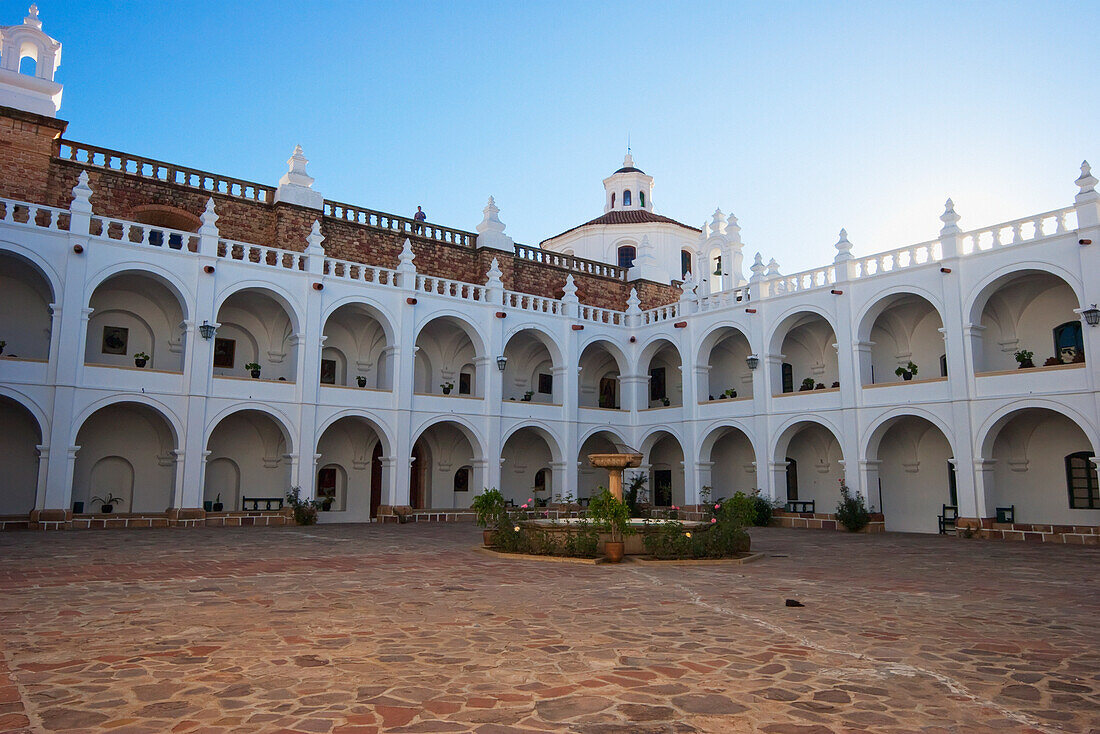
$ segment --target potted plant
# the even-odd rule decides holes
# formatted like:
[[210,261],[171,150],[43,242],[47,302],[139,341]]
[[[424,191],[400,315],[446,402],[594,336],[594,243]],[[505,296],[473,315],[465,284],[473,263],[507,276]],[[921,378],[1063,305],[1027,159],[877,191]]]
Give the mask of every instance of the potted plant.
[[524,394],[521,400],[524,402],[531,402],[534,392],[528,389]]
[[440,383],[440,386],[444,395],[449,395],[454,388],[454,384],[451,382]]
[[101,512],[107,514],[112,513],[116,503],[120,504],[126,501],[122,498],[114,495],[109,492],[102,497],[92,497],[91,500],[93,503],[97,501],[101,502]]
[[362,375],[358,375],[356,379],[357,381],[358,387],[362,388],[366,388],[366,377]]
[[668,397],[664,397],[661,399],[663,406],[669,406],[671,401]]
[[492,534],[508,518],[505,506],[505,500],[501,492],[494,488],[485,490],[474,498],[471,504],[471,508],[475,513],[475,524],[483,529],[483,541],[486,546],[492,546]]
[[1046,367],[1059,365],[1063,364],[1063,360],[1056,356],[1046,359],[1043,366]]
[[728,388],[722,393],[722,397],[726,399],[737,398],[737,391],[732,388]]
[[1035,366],[1033,362],[1033,352],[1028,350],[1020,350],[1015,352],[1015,358],[1019,365],[1019,369],[1032,368]]
[[250,362],[246,364],[245,363],[244,368],[250,372],[252,378],[256,379],[260,377],[261,369],[260,364],[254,362]]
[[3,350],[6,345],[6,341],[0,340],[0,354],[2,354]]
[[834,381],[831,386],[833,388],[839,388],[840,386],[840,382],[838,381]]
[[223,511],[223,504],[220,499],[220,492],[211,505],[211,511],[215,512],[219,512]]
[[895,374],[901,377],[905,381],[910,381],[918,372],[918,367],[914,362],[910,361],[904,366],[896,367]]
[[1074,354],[1071,364],[1082,364],[1086,362],[1084,351],[1079,351]]
[[815,390],[825,389],[825,387],[824,383],[822,383],[818,382],[814,387]]
[[332,510],[335,498],[333,497],[323,497],[321,500],[321,505],[320,509],[327,512]]
[[135,366],[139,368],[144,368],[147,364],[150,358],[148,354],[143,352],[139,352],[134,355]]
[[286,494],[287,503],[292,509],[296,524],[301,525],[311,525],[316,524],[318,517],[317,511],[320,504],[317,500],[305,500],[300,497],[300,487],[293,487]]
[[815,380],[811,377],[806,377],[802,382],[799,391],[809,391],[814,389]]
[[624,555],[624,537],[636,533],[630,522],[630,510],[626,502],[615,497],[607,490],[602,488],[600,492],[590,500],[587,512],[587,517],[595,522],[598,531],[609,534],[609,539],[605,544],[605,555],[608,561],[614,563],[621,562]]

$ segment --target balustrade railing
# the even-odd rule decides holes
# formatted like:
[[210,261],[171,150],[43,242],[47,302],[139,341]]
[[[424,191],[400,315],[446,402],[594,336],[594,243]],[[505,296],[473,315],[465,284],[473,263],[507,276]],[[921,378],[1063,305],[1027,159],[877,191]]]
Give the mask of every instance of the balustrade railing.
[[765,281],[767,296],[775,296],[827,287],[836,283],[836,266],[830,265],[822,268],[818,268],[788,275],[779,275]]
[[303,253],[299,252],[223,239],[219,240],[217,256],[225,259],[251,263],[291,270],[305,271],[308,257]]
[[514,291],[504,291],[504,306],[512,308],[528,311],[557,315],[564,313],[564,303],[560,300]]
[[19,224],[57,231],[68,231],[70,223],[70,210],[50,207],[12,200],[0,199],[1,221],[10,224]]
[[927,242],[869,256],[860,258],[855,261],[853,277],[862,278],[895,271],[900,269],[942,260],[942,250],[939,240],[933,240]]
[[269,203],[273,201],[275,188],[268,186],[178,165],[68,140],[57,140],[55,152],[56,157],[86,166],[137,176],[152,180],[194,188],[213,193],[254,201]]
[[616,279],[622,281],[626,281],[627,269],[617,266],[533,247],[525,245],[515,244],[515,258],[522,260],[560,268],[574,272]]
[[613,325],[624,325],[625,312],[581,304],[579,307],[579,315],[580,319],[597,323]]
[[960,238],[960,254],[967,255],[1065,233],[1077,228],[1076,212],[1073,206],[961,233]]
[[748,287],[739,287],[733,289],[715,292],[705,296],[698,300],[696,310],[699,312],[704,312],[728,308],[749,300],[750,295]]
[[370,283],[381,285],[396,286],[400,283],[395,270],[348,261],[331,258],[325,258],[323,269],[323,275],[359,282]]
[[420,292],[428,293],[481,302],[486,302],[486,295],[484,286],[432,276],[417,274],[415,281],[415,289]]
[[199,239],[198,234],[169,229],[164,227],[93,215],[91,218],[89,234],[127,243],[149,246],[166,247],[170,249],[197,252]]
[[342,203],[325,200],[323,204],[324,215],[330,218],[359,225],[391,231],[402,235],[430,240],[437,242],[472,248],[476,246],[476,234],[431,223],[417,221],[412,219]]
[[677,318],[681,315],[680,303],[678,302],[649,309],[642,312],[641,319],[643,324],[651,324],[671,320]]

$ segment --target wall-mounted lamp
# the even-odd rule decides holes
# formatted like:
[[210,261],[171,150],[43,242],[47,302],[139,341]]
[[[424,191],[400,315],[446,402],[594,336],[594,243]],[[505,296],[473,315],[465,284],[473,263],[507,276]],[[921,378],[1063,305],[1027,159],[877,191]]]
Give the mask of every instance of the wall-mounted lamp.
[[505,356],[502,355],[497,357],[496,361],[499,371],[503,372],[509,359]]
[[750,370],[754,370],[758,367],[759,363],[759,357],[754,354],[749,354],[746,359],[746,363]]
[[216,326],[204,320],[203,324],[198,327],[201,337],[205,340],[209,340],[214,337],[216,330]]
[[1100,309],[1098,309],[1097,304],[1093,304],[1087,309],[1080,311],[1087,324],[1091,327],[1094,327],[1100,324]]

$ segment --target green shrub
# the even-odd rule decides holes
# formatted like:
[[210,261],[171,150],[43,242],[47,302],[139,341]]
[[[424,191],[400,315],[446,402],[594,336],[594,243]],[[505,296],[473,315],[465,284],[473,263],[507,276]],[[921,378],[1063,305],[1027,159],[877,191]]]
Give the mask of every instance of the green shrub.
[[739,528],[756,524],[757,509],[755,495],[747,495],[741,491],[737,491],[732,497],[727,499],[713,510],[716,517],[725,515],[728,522],[734,522]]
[[502,524],[507,517],[505,500],[501,492],[495,488],[485,490],[471,501],[471,507],[476,513],[475,521],[478,526],[484,528],[496,528]]
[[853,496],[846,484],[844,478],[839,479],[841,497],[836,510],[836,520],[851,532],[858,532],[867,526],[870,521],[870,514],[866,507],[863,497],[857,494]]
[[770,525],[775,506],[772,501],[760,494],[758,489],[753,496],[755,514],[752,525],[765,527]]
[[647,475],[640,473],[634,473],[631,478],[630,482],[627,489],[624,493],[624,499],[629,509],[630,517],[642,517],[643,513],[640,505],[646,503],[645,490],[645,486],[647,482]]
[[586,516],[595,526],[598,531],[610,534],[612,542],[622,542],[624,536],[633,534],[637,531],[630,525],[630,511],[625,501],[616,498],[609,490],[601,488],[599,492],[591,498],[587,509]]
[[318,508],[319,502],[300,499],[300,487],[295,487],[287,492],[286,496],[287,504],[292,508],[295,521],[298,525],[306,526],[316,524],[318,517]]

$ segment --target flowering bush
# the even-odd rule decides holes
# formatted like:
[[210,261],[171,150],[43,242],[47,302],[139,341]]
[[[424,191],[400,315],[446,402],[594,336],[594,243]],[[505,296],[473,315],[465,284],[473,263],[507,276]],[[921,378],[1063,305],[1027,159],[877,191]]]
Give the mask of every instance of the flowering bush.
[[656,532],[647,533],[643,539],[647,552],[657,559],[716,558],[730,557],[748,551],[750,546],[749,536],[743,529],[747,518],[755,517],[748,512],[753,509],[752,499],[739,492],[741,499],[735,497],[714,505],[711,511],[713,515],[708,526],[686,528],[682,522],[671,519],[656,527]]

